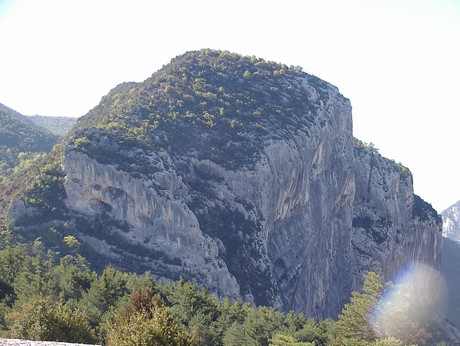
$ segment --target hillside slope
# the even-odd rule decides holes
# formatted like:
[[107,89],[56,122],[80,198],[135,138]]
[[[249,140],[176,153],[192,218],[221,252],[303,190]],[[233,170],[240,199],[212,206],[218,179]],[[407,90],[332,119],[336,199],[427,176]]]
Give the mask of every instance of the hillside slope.
[[112,90],[99,104],[77,123],[64,148],[54,153],[47,164],[37,172],[39,179],[22,185],[30,187],[4,202],[8,217],[22,233],[31,238],[40,236],[51,246],[58,244],[60,235],[75,234],[96,266],[111,262],[124,269],[142,271],[149,269],[157,280],[175,280],[181,277],[194,281],[220,297],[228,296],[287,310],[303,311],[314,317],[336,317],[351,292],[361,286],[364,272],[375,270],[388,280],[409,262],[420,261],[440,269],[441,220],[431,206],[413,193],[412,177],[409,171],[353,139],[351,103],[333,86],[296,68],[226,52],[203,50],[182,55],[141,83],[123,83]]
[[38,126],[44,128],[53,134],[62,137],[69,133],[70,131],[76,123],[78,118],[73,117],[47,116],[33,115],[35,116],[27,116],[31,121]]
[[460,201],[458,201],[441,213],[443,220],[443,247],[442,251],[443,259],[442,271],[446,283],[448,295],[447,314],[447,318],[458,328],[460,328],[460,297],[457,295],[460,290],[460,268],[458,264],[460,263]]
[[15,111],[1,104],[0,105],[0,184],[13,173],[15,167],[19,165],[21,161],[29,160],[37,154],[50,152],[54,144],[57,143],[58,137],[53,135],[42,128],[29,121],[26,117]]

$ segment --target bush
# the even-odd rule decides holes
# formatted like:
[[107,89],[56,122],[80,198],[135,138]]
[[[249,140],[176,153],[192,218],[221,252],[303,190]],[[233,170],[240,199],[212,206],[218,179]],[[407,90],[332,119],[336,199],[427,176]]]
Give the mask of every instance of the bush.
[[193,341],[189,334],[186,333],[184,328],[175,323],[164,305],[162,300],[159,295],[152,297],[151,290],[138,290],[131,295],[130,301],[109,330],[106,342],[107,346],[132,346],[171,345],[184,346],[191,345]]
[[11,337],[34,340],[67,342],[78,343],[96,343],[97,341],[94,332],[89,325],[85,315],[77,310],[73,310],[65,305],[58,303],[52,302],[44,298],[39,298],[24,303],[6,316],[7,326],[9,327]]

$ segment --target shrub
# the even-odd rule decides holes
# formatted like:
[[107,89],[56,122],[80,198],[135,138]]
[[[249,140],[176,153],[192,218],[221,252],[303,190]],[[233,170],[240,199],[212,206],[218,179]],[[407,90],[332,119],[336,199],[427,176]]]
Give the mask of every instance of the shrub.
[[80,343],[96,343],[97,341],[94,332],[89,325],[85,315],[81,312],[77,310],[73,310],[64,304],[52,302],[45,298],[41,298],[30,300],[8,314],[7,313],[6,320],[12,337],[33,340],[54,341]]
[[182,326],[176,324],[168,312],[159,294],[152,298],[151,290],[138,290],[131,295],[130,301],[121,313],[115,323],[109,329],[106,342],[107,346],[138,346],[161,345],[173,345],[184,346],[192,344],[192,339]]

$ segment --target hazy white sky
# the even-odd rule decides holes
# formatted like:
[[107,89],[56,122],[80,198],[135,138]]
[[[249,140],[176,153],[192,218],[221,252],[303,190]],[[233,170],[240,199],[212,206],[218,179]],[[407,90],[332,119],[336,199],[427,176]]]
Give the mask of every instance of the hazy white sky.
[[187,51],[205,48],[222,49],[293,65],[301,65],[304,70],[337,86],[343,94],[352,101],[354,122],[354,135],[363,141],[375,143],[382,154],[408,166],[414,175],[415,192],[432,204],[440,212],[460,199],[458,144],[457,140],[460,91],[460,0],[251,0],[214,1],[196,0],[128,1],[102,0],[0,0],[0,102],[24,114],[80,116],[96,105],[111,88],[124,81],[143,81],[172,58]]

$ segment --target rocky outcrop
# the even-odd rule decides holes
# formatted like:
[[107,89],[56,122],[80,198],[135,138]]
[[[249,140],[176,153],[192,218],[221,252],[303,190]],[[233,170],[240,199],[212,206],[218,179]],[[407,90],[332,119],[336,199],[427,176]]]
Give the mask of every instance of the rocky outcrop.
[[448,208],[441,213],[443,220],[443,236],[447,238],[455,241],[460,242],[460,200]]
[[200,52],[179,59],[144,83],[120,85],[80,122],[80,128],[68,142],[63,161],[64,184],[67,222],[87,248],[122,268],[132,270],[148,270],[159,280],[190,279],[219,296],[229,296],[286,310],[302,311],[317,318],[336,317],[352,291],[361,286],[363,274],[370,270],[377,271],[387,280],[411,261],[421,261],[437,268],[440,264],[440,221],[436,212],[413,193],[411,174],[403,167],[388,160],[361,144],[353,144],[351,104],[334,86],[294,69],[225,53]]
[[[218,247],[215,241],[201,231],[196,217],[179,197],[186,194],[187,188],[174,172],[161,172],[150,180],[133,178],[126,172],[117,171],[113,166],[100,164],[83,154],[71,151],[65,158],[64,169],[66,173],[65,188],[67,195],[66,203],[68,208],[76,213],[91,217],[103,214],[109,215],[112,220],[119,221],[111,226],[111,232],[116,232],[122,238],[122,242],[139,247],[139,260],[146,262],[158,279],[177,278],[179,274],[186,277],[200,278],[200,283],[221,297],[239,297],[239,287],[234,277],[230,274],[224,261],[218,257]],[[109,257],[116,257],[123,261],[116,246],[99,246],[93,240],[92,245],[98,252],[102,252]],[[169,192],[165,195],[161,195],[151,185],[153,180]],[[102,239],[103,244],[107,243],[107,239]],[[89,241],[88,236],[81,236]]]
[[418,196],[413,194],[412,176],[408,169],[390,160],[384,158],[373,150],[367,150],[361,147],[356,147],[354,168],[356,185],[356,193],[354,201],[353,234],[353,239],[352,243],[358,268],[365,272],[371,270],[381,273],[387,280],[392,278],[406,265],[413,263],[423,263],[428,264],[437,270],[441,270],[442,222],[440,217],[432,207]]

